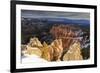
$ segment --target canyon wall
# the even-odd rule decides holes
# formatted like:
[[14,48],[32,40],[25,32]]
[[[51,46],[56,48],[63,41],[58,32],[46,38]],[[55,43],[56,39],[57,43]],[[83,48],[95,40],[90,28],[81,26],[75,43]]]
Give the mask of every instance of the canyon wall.
[[60,26],[53,26],[51,30],[50,31],[51,34],[56,38],[62,39],[63,47],[65,51],[68,51],[69,47],[75,42],[79,40],[78,35],[78,33],[74,32],[78,29],[76,28],[71,26],[65,25],[67,26],[63,25],[58,25]]

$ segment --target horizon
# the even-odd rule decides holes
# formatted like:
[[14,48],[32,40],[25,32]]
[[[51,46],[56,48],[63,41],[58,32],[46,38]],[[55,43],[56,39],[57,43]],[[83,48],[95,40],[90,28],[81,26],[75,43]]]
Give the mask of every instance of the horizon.
[[21,17],[32,18],[62,18],[66,19],[64,18],[68,19],[72,19],[85,20],[90,20],[90,13],[87,13],[83,12],[85,13],[81,12],[63,12],[49,11],[45,11],[31,10],[21,10]]

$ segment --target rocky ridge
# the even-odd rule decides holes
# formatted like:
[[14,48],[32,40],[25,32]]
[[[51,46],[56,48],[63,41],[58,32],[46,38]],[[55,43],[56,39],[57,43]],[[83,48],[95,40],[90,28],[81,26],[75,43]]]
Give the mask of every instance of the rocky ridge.
[[[29,43],[26,45],[26,49],[24,51],[27,51],[23,53],[23,51],[22,49],[22,53],[25,55],[26,54],[32,55],[33,54],[37,55],[42,58],[48,61],[61,61],[61,57],[63,57],[63,61],[70,60],[82,60],[81,52],[80,49],[80,45],[79,44],[81,43],[74,43],[72,47],[70,46],[69,50],[67,50],[69,51],[65,53],[64,56],[62,56],[63,54],[62,40],[60,39],[58,39],[54,40],[49,46],[45,41],[42,45],[41,42],[37,39],[39,38],[34,37],[32,38],[31,38]],[[73,53],[69,55],[69,52],[73,52]]]

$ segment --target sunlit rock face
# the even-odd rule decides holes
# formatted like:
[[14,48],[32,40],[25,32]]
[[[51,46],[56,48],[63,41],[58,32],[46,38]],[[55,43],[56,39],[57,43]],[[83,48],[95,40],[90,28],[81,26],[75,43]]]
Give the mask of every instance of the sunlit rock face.
[[42,49],[41,47],[42,55],[41,57],[48,61],[51,61],[53,58],[53,48],[50,46],[45,42],[44,41],[43,45]]
[[69,49],[70,46],[74,44],[72,43],[76,43],[74,42],[79,41],[81,45],[82,51],[81,49],[82,53],[83,59],[89,59],[90,55],[90,37],[89,28],[84,27],[70,24],[66,24],[62,25],[64,24],[58,25],[60,24],[56,24],[51,28],[50,32],[52,35],[52,37],[53,35],[55,39],[62,39],[63,52],[66,53]]
[[[26,46],[22,46],[22,50],[23,48],[25,49],[25,50],[22,51],[22,52],[24,55],[36,55],[48,61],[60,61],[60,58],[63,52],[62,41],[61,39],[57,39],[53,41],[53,42],[49,45],[45,42],[42,45],[41,42],[38,40],[38,38],[34,37],[33,38],[30,38],[30,40],[29,43]],[[24,48],[24,47],[26,47]],[[26,48],[26,49],[25,48]]]
[[70,45],[71,45],[76,41],[80,39],[76,37],[78,37],[78,33],[74,32],[79,28],[77,28],[67,25],[60,25],[58,26],[53,26],[51,30],[50,31],[51,34],[56,38],[62,39],[62,45],[64,49],[64,51],[67,51],[69,49]]
[[62,41],[61,39],[57,39],[55,40],[50,44],[52,45],[48,45],[48,44],[44,42],[43,44],[42,53],[42,57],[47,60],[50,61],[60,61],[60,58],[63,52]]
[[42,46],[41,42],[37,39],[39,38],[33,37],[35,38],[31,38],[29,44],[28,42],[28,46],[35,47],[35,46],[40,47]]
[[53,60],[60,61],[61,55],[62,57],[63,50],[62,43],[62,39],[57,39],[55,40],[51,43],[51,47],[52,46],[54,52],[53,53]]
[[81,49],[80,44],[81,43],[77,42],[75,43],[71,46],[70,47],[68,51],[68,52],[65,53],[63,57],[64,62],[65,61],[76,60],[82,60],[83,58],[81,54]]
[[22,50],[22,54],[27,55],[36,55],[40,57],[41,57],[42,53],[40,49],[38,48],[42,46],[41,42],[37,39],[39,38],[33,37],[35,38],[31,38],[29,42],[26,46],[23,46],[21,47],[22,49],[27,48],[24,50]]

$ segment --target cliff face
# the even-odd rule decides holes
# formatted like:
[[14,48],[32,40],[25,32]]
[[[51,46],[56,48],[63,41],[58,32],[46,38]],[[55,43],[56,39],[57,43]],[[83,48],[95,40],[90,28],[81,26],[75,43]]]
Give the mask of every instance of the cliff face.
[[63,52],[62,41],[61,39],[58,39],[54,40],[49,46],[48,44],[44,42],[43,45],[42,50],[41,48],[42,52],[42,57],[47,60],[50,61],[60,61],[60,59],[62,55]]
[[51,28],[50,32],[52,35],[52,37],[53,35],[55,39],[62,39],[63,52],[65,53],[70,49],[70,45],[71,46],[76,42],[80,42],[81,46],[82,50],[81,48],[83,59],[88,59],[90,56],[90,39],[89,34],[90,36],[89,31],[89,30],[79,26],[69,25],[71,24],[67,25],[62,25],[64,24],[60,25],[56,25]]
[[53,41],[50,46],[53,48],[53,60],[56,61],[60,61],[60,59],[63,53],[62,40],[63,39],[57,39]]
[[40,49],[38,48],[41,47],[42,47],[42,45],[40,41],[39,42],[38,38],[31,38],[28,44],[26,45],[21,45],[22,53],[22,55],[27,55],[25,56],[32,55],[36,55],[40,57],[41,57],[42,53]]
[[63,57],[64,62],[65,61],[76,60],[82,60],[83,58],[81,54],[81,49],[80,44],[81,43],[77,42],[75,43],[71,46],[70,47],[68,51],[68,52],[65,53]]
[[[29,55],[36,55],[48,61],[56,61],[60,60],[61,54],[62,56],[63,49],[62,45],[62,41],[63,40],[59,39],[54,40],[49,46],[45,41],[42,45],[41,42],[37,39],[39,38],[33,37],[35,38],[31,38],[28,44],[25,46],[22,45],[21,49],[22,47],[22,54],[24,55],[28,54]],[[24,49],[24,50],[23,51],[23,49]]]
[[37,39],[39,38],[33,37],[35,38],[30,38],[30,40],[28,44],[28,46],[35,47],[35,46],[39,47],[43,46],[39,40]]
[[62,42],[64,50],[68,50],[70,46],[71,45],[76,41],[78,41],[78,38],[75,38],[79,36],[77,35],[79,34],[75,33],[75,30],[77,30],[77,28],[71,26],[65,25],[67,26],[63,25],[58,25],[60,26],[53,26],[51,30],[50,31],[51,34],[56,38],[62,39]]
[[[26,54],[31,55],[36,55],[48,61],[61,61],[61,57],[64,59],[62,59],[63,61],[76,60],[82,60],[83,59],[81,53],[81,51],[80,42],[78,42],[72,43],[74,44],[70,46],[68,51],[63,55],[63,52],[62,41],[63,40],[59,39],[54,40],[49,46],[45,41],[42,45],[41,42],[37,39],[39,38],[31,38],[30,41],[26,46],[26,47],[23,45],[22,48],[22,52],[25,56]],[[27,49],[25,49],[23,50],[23,48],[25,48]]]

